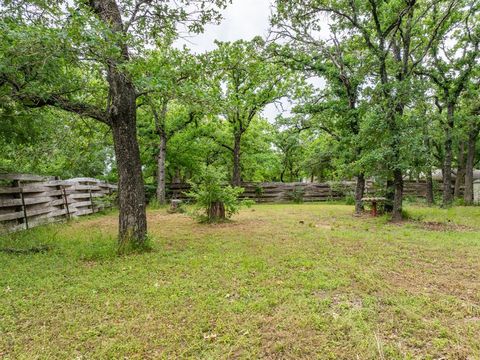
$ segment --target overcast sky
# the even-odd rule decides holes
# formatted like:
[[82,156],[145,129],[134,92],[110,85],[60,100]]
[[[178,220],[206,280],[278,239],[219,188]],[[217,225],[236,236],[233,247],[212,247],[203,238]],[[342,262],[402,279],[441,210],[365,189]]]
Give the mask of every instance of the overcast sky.
[[[180,41],[178,45],[184,44],[193,51],[197,53],[213,50],[215,47],[214,40],[227,41],[233,41],[241,39],[249,40],[259,35],[263,37],[268,36],[269,23],[269,19],[271,12],[271,0],[233,0],[233,3],[228,6],[223,15],[224,18],[220,25],[208,25],[203,34],[197,35],[184,40]],[[269,105],[262,114],[272,122],[280,112],[275,105]],[[288,103],[284,102],[284,107],[288,107]]]
[[227,41],[234,41],[240,39],[249,40],[256,36],[266,36],[269,28],[269,18],[271,11],[271,0],[233,0],[233,3],[229,5],[223,14],[224,18],[220,25],[208,25],[204,33],[190,38],[186,41],[181,41],[195,52],[198,53],[215,49],[214,40]]

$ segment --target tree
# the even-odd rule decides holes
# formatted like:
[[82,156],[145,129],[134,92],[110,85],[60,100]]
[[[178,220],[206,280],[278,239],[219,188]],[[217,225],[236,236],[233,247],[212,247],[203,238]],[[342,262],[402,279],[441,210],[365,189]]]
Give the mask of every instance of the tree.
[[244,189],[240,187],[233,187],[224,183],[225,176],[221,170],[207,166],[190,182],[191,186],[191,190],[186,194],[195,200],[195,210],[194,215],[202,222],[207,222],[211,223],[224,221],[228,219],[237,212],[241,206],[249,206],[252,202],[239,200],[239,196],[243,193]]
[[[39,107],[50,106],[95,119],[108,125],[112,130],[119,180],[119,204],[120,208],[118,245],[120,253],[131,248],[144,248],[147,230],[145,200],[139,150],[136,135],[137,93],[130,75],[125,69],[132,58],[132,53],[141,54],[146,45],[153,45],[156,36],[174,37],[179,23],[184,25],[191,31],[199,32],[207,22],[219,19],[218,9],[224,7],[226,2],[221,0],[184,0],[179,2],[154,0],[122,1],[111,0],[65,1],[51,3],[34,1],[12,1],[4,4],[1,21],[2,31],[2,61],[6,59],[0,74],[0,85],[10,91],[13,100],[24,103],[27,107]],[[85,89],[85,77],[94,78],[94,86]]]
[[115,170],[113,163],[113,148],[109,128],[103,124],[90,119],[82,119],[55,109],[48,110],[38,109],[25,111],[16,107],[12,109],[0,109],[0,145],[2,149],[2,155],[0,159],[0,172],[30,173],[44,175],[56,175],[63,179],[78,177],[93,177],[116,181]]
[[467,149],[465,169],[465,178],[464,201],[466,205],[473,205],[473,183],[474,179],[473,177],[477,151],[477,143],[480,133],[480,105],[478,101],[478,79],[476,84],[475,82],[470,82],[466,97],[463,105],[466,109],[467,115],[466,128],[467,126]]
[[277,126],[277,134],[274,143],[281,159],[281,167],[279,179],[282,182],[288,181],[295,182],[300,180],[303,173],[304,168],[303,164],[305,156],[304,151],[305,142],[302,136],[302,132],[290,127],[282,130],[282,120]]
[[208,54],[208,60],[213,70],[213,82],[212,91],[218,113],[229,123],[233,141],[229,144],[222,142],[222,146],[231,152],[233,160],[232,182],[233,186],[239,186],[242,181],[241,169],[242,141],[243,136],[249,129],[252,122],[263,110],[267,105],[275,102],[288,95],[295,86],[296,79],[289,70],[268,61],[264,41],[260,38],[256,38],[249,42],[241,40],[231,43],[217,42],[217,49]]
[[[203,111],[201,105],[205,102],[201,95],[202,85],[200,69],[201,65],[198,60],[185,49],[179,50],[167,45],[158,50],[150,52],[143,58],[136,61],[133,67],[137,84],[140,94],[142,108],[146,117],[153,119],[155,133],[158,138],[158,151],[156,155],[157,165],[157,180],[156,199],[161,204],[166,204],[166,168],[167,146],[169,140],[175,133],[182,130],[197,119]],[[174,111],[173,121],[169,121],[169,109],[172,105],[177,107]],[[179,106],[185,108],[185,111],[178,111]]]
[[[357,38],[369,55],[370,70],[369,75],[374,87],[371,99],[375,102],[377,115],[376,120],[385,123],[384,133],[388,138],[389,155],[384,159],[394,189],[393,198],[393,220],[402,219],[403,177],[406,164],[402,160],[400,135],[402,131],[402,119],[405,108],[411,100],[411,83],[413,71],[421,64],[433,43],[447,23],[458,2],[454,0],[439,5],[443,16],[437,20],[432,17],[435,1],[419,2],[415,0],[395,1],[388,2],[375,0],[363,1],[342,0],[338,1],[329,0],[321,1],[292,1],[276,0],[278,18],[290,19],[291,26],[301,29],[307,27],[309,31],[318,33],[322,28],[324,16],[329,16],[329,26],[339,38]],[[424,30],[428,24],[429,32]]]
[[[441,32],[442,36],[433,41],[428,62],[424,68],[418,69],[417,73],[428,76],[436,87],[437,105],[441,112],[444,107],[447,111],[444,127],[445,136],[444,145],[443,180],[443,206],[449,206],[453,200],[452,193],[452,170],[453,148],[453,135],[455,128],[455,114],[461,94],[467,86],[477,61],[479,50],[480,34],[478,30],[478,6],[471,5],[462,11],[458,10],[456,14],[459,20]],[[459,187],[460,180],[464,174],[464,169],[463,149],[460,149],[459,156],[456,187]],[[432,19],[440,17],[439,9],[435,5]]]
[[307,128],[314,127],[330,136],[336,141],[343,143],[337,148],[343,152],[338,154],[349,165],[349,175],[355,175],[357,182],[355,193],[355,212],[360,213],[363,209],[362,200],[365,189],[365,171],[357,166],[353,170],[351,165],[359,160],[362,151],[359,139],[361,124],[360,94],[362,85],[366,80],[365,57],[359,49],[357,42],[347,39],[341,43],[334,33],[328,41],[316,36],[315,30],[310,28],[308,23],[298,23],[280,14],[272,20],[275,27],[272,32],[277,36],[287,41],[287,45],[280,48],[273,46],[273,51],[278,56],[280,60],[293,69],[305,73],[310,77],[323,79],[326,83],[324,89],[318,89],[316,94],[305,100],[302,106],[297,106],[293,111],[308,116]]

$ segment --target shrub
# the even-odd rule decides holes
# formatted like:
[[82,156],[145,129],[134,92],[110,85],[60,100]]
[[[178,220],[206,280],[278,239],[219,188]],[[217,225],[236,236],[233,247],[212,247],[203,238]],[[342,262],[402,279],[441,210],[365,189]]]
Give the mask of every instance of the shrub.
[[98,208],[103,209],[103,210],[112,208],[116,206],[118,206],[118,193],[115,191],[110,194],[106,194],[102,196],[97,198],[97,197],[93,198],[93,203],[94,207]]
[[303,203],[304,199],[305,191],[303,186],[298,186],[296,185],[291,192],[291,193],[288,194],[289,198],[295,203],[300,204],[298,203]]
[[257,199],[258,200],[263,196],[264,192],[264,188],[261,186],[257,184],[256,186],[255,184],[255,187],[254,192],[255,192],[255,196]]
[[239,196],[244,192],[243,188],[226,185],[224,174],[217,169],[210,167],[206,167],[199,176],[190,181],[191,190],[185,194],[194,199],[195,203],[193,212],[193,216],[201,222],[220,222],[230,218],[239,210],[241,206],[250,206],[253,201],[243,201],[239,200]]
[[348,205],[355,205],[355,198],[354,194],[350,193],[348,193],[345,197],[345,204]]

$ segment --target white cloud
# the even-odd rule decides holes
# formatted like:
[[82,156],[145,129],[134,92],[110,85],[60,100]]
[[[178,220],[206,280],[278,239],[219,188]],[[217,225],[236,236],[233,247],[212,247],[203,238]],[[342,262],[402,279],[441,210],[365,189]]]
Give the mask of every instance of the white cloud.
[[204,33],[179,41],[178,45],[183,46],[184,44],[195,52],[200,53],[215,49],[214,40],[227,41],[233,41],[241,39],[250,40],[254,37],[259,35],[264,37],[267,35],[269,26],[269,19],[271,11],[271,0],[233,0],[233,3],[228,6],[223,15],[224,18],[220,25],[208,25]]

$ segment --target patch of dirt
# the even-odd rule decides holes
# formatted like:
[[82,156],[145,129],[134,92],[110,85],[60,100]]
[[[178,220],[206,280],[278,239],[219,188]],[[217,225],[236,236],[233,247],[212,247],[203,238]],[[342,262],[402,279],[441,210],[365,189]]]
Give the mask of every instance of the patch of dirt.
[[291,319],[287,322],[283,319],[279,317],[280,313],[275,315],[266,317],[262,322],[261,327],[261,353],[260,357],[264,359],[287,359],[310,358],[316,358],[315,354],[318,350],[319,346],[323,343],[321,334],[310,328],[302,326],[294,319]]
[[[375,219],[374,215],[373,217],[370,210],[369,212],[368,210],[366,211],[364,211],[361,213],[360,214],[354,213],[351,215],[354,219]],[[381,216],[384,215],[379,212],[377,217]]]
[[446,231],[458,231],[465,232],[474,231],[476,230],[472,228],[467,226],[451,223],[431,222],[415,222],[416,225],[426,230],[433,231],[445,232]]
[[329,224],[319,223],[315,225],[315,228],[318,228],[326,230],[333,230],[333,229],[332,225]]
[[419,228],[430,231],[444,232],[453,231],[462,232],[466,232],[477,231],[477,229],[464,225],[457,224],[450,222],[445,223],[441,222],[428,221],[412,220],[400,220],[398,221],[391,221],[387,224],[394,226],[399,226],[399,227],[404,225],[411,224]]
[[354,310],[359,310],[363,307],[363,303],[362,299],[354,294],[350,293],[334,293],[327,291],[317,291],[313,294],[321,300],[331,300],[331,305],[330,305],[333,310],[343,307]]
[[439,261],[435,263],[429,263],[423,262],[420,258],[416,258],[412,255],[412,266],[404,266],[395,270],[385,271],[384,278],[390,285],[391,289],[403,289],[410,293],[428,295],[432,296],[438,294],[451,296],[455,297],[459,300],[471,304],[477,304],[480,299],[480,290],[478,274],[480,270],[478,266],[450,263],[446,261]]

